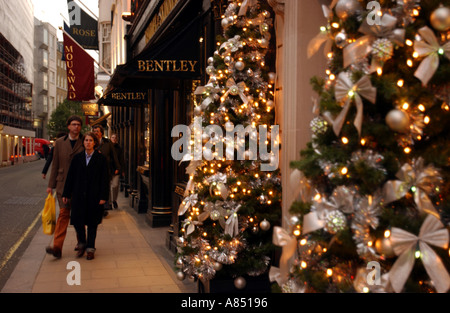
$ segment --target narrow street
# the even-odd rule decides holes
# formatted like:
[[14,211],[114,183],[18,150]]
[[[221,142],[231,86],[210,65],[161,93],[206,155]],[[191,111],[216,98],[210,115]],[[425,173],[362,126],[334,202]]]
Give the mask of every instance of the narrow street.
[[39,227],[41,222],[40,217],[40,213],[44,206],[46,195],[47,180],[42,179],[41,171],[45,163],[43,159],[40,160],[9,167],[0,168],[0,289],[3,287],[11,273]]

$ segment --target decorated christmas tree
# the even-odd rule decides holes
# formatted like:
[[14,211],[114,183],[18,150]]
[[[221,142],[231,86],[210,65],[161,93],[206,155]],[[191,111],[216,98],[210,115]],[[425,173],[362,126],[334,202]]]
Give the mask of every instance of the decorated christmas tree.
[[308,46],[311,55],[323,48],[328,64],[325,78],[312,77],[312,86],[318,94],[317,102],[313,104],[316,116],[311,122],[312,137],[306,148],[301,151],[299,159],[291,164],[294,169],[290,182],[298,187],[295,201],[290,210],[289,223],[284,228],[276,227],[273,242],[283,248],[279,269],[273,268],[273,274],[283,292],[448,292],[450,285],[449,229],[450,221],[450,10],[449,1],[420,0],[376,1],[339,0],[322,8],[328,22]]
[[279,224],[281,217],[281,189],[278,166],[278,131],[274,121],[274,86],[275,74],[271,71],[268,59],[272,26],[270,7],[266,1],[229,1],[228,6],[222,17],[223,36],[217,37],[217,50],[208,60],[206,72],[209,76],[208,84],[197,88],[196,93],[200,99],[194,110],[195,118],[190,128],[191,140],[183,161],[190,161],[186,171],[190,177],[184,199],[179,208],[182,230],[178,242],[178,252],[175,259],[179,278],[192,277],[207,281],[219,277],[233,278],[237,288],[246,287],[246,277],[267,274],[275,248],[272,242],[272,226]]

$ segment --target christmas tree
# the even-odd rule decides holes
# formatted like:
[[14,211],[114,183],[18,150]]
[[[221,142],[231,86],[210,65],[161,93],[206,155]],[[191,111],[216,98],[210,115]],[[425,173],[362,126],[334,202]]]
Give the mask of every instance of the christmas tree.
[[278,166],[278,154],[279,148],[277,127],[274,123],[274,86],[275,74],[271,72],[268,60],[272,26],[270,7],[266,1],[230,1],[222,18],[223,36],[217,37],[217,50],[208,60],[209,66],[205,69],[210,78],[206,85],[197,88],[196,93],[200,99],[194,110],[195,117],[190,129],[191,138],[184,160],[190,162],[186,171],[190,177],[184,199],[179,208],[179,215],[184,216],[176,259],[179,278],[190,277],[208,280],[218,277],[234,278],[236,288],[242,288],[246,285],[245,277],[261,275],[268,272],[275,248],[272,242],[272,228],[281,220],[281,189]]
[[279,269],[273,268],[273,274],[283,292],[448,292],[450,285],[449,229],[450,221],[450,111],[450,7],[448,1],[420,0],[378,1],[339,0],[322,9],[328,22],[308,46],[311,55],[323,47],[328,63],[325,78],[314,77],[310,80],[319,97],[314,105],[316,116],[311,122],[312,137],[306,148],[301,151],[299,160],[290,163],[294,170],[291,180],[298,188],[288,225],[275,229],[274,243],[283,247]]

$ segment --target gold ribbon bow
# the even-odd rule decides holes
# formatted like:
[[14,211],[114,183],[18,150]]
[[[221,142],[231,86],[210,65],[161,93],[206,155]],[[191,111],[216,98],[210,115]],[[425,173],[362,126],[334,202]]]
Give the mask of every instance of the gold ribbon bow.
[[425,57],[422,61],[417,69],[413,75],[422,81],[422,85],[426,86],[436,71],[439,66],[439,55],[441,54],[445,55],[450,60],[450,41],[446,43],[441,47],[435,35],[431,29],[426,26],[418,30],[420,35],[423,39],[423,41],[419,41],[415,40],[414,46],[415,52],[417,52],[420,57]]
[[238,13],[238,16],[245,15],[250,7],[252,7],[258,4],[258,0],[244,0],[241,5],[240,9]]
[[232,237],[236,236],[235,235],[239,234],[238,219],[238,215],[237,213],[241,206],[240,203],[236,208],[232,210],[226,222],[225,228],[224,232]]
[[339,186],[334,190],[332,195],[330,196],[329,200],[322,197],[314,200],[313,208],[316,209],[307,214],[303,218],[303,227],[302,234],[306,234],[322,228],[325,226],[325,220],[328,214],[329,213],[337,210],[346,213],[352,213],[354,210],[353,204],[354,194],[347,187],[343,186]]
[[274,245],[282,247],[282,252],[279,263],[280,265],[279,270],[274,269],[269,272],[271,282],[272,281],[276,281],[280,286],[288,280],[291,266],[293,261],[293,258],[297,249],[297,238],[291,235],[284,229],[275,225],[273,233],[273,243]]
[[361,135],[361,131],[363,119],[363,103],[361,97],[365,98],[372,103],[375,103],[376,99],[376,88],[372,86],[370,79],[367,75],[362,77],[355,85],[345,72],[341,72],[338,77],[335,89],[335,96],[338,101],[345,101],[345,104],[342,110],[335,120],[331,120],[335,134],[338,136],[345,121],[346,116],[350,107],[351,101],[354,97],[357,111],[354,123],[359,135]]
[[226,84],[226,85],[228,89],[226,93],[224,94],[223,98],[226,98],[233,90],[233,92],[237,92],[244,104],[248,104],[248,100],[244,93],[246,87],[245,82],[240,82],[236,84],[235,80],[233,78],[229,78]]
[[225,202],[219,201],[214,202],[216,203],[208,202],[204,205],[204,212],[199,215],[197,219],[201,222],[203,222],[209,217],[211,217],[211,213],[214,211],[218,211],[220,215],[218,219],[219,220],[219,224],[224,228],[225,228],[225,221],[224,216],[226,215],[226,211],[223,207],[224,203]]
[[198,194],[191,194],[191,195],[185,198],[182,202],[179,207],[178,214],[179,216],[185,214],[185,213],[190,207],[195,205],[198,201]]
[[221,197],[225,200],[227,198],[228,194],[228,190],[225,184],[227,182],[227,178],[226,174],[222,173],[217,173],[207,179],[207,181],[210,185],[210,195],[213,196],[212,188],[215,186],[219,189]]
[[[307,57],[310,58],[318,51],[321,46],[325,43],[324,48],[324,54],[325,56],[331,51],[334,41],[331,37],[326,27],[322,26],[320,32],[308,43],[307,50]],[[325,5],[322,5],[322,9],[325,17],[328,21],[332,16],[332,10]]]
[[386,203],[392,202],[402,198],[411,190],[414,194],[414,199],[419,211],[423,211],[429,214],[431,214],[439,218],[439,216],[431,201],[428,196],[432,191],[434,187],[442,183],[442,179],[437,169],[431,164],[425,167],[423,157],[413,161],[413,166],[407,163],[404,164],[397,173],[396,176],[400,180],[393,180],[386,182],[383,188],[384,195]]
[[[378,38],[385,38],[402,47],[406,30],[399,28],[395,28],[398,19],[388,14],[384,14],[379,24],[369,25],[365,19],[358,31],[366,35],[356,40],[355,42],[345,47],[343,51],[344,67],[346,67],[354,63],[358,60],[363,58],[372,51],[372,43]],[[375,70],[377,67],[376,60],[372,59],[372,64],[371,71]]]
[[212,83],[208,83],[207,85],[197,87],[194,93],[196,95],[203,95],[204,97],[203,101],[202,102],[202,108],[205,109],[209,106],[209,104],[213,103],[215,95],[219,92],[219,88],[215,87]]
[[[195,221],[192,221],[188,219],[187,219],[183,221],[183,223],[182,227],[186,230],[185,232],[185,236],[187,236],[194,232],[195,231],[195,227],[198,226],[203,225],[203,223]],[[186,227],[187,225],[187,229]]]
[[241,48],[243,48],[243,45],[240,39],[241,37],[238,35],[237,35],[225,42],[220,46],[219,51],[223,49],[225,49],[224,55],[228,55],[239,50]]
[[445,267],[440,258],[429,245],[433,245],[442,248],[447,249],[449,240],[448,230],[444,226],[439,219],[432,215],[428,215],[421,227],[419,236],[410,233],[398,228],[392,228],[391,233],[391,242],[395,254],[399,256],[389,272],[389,279],[395,292],[401,292],[402,289],[411,272],[415,262],[416,248],[418,243],[420,251],[420,256],[427,273],[433,282],[437,291],[441,293],[447,292],[450,287],[450,277]]

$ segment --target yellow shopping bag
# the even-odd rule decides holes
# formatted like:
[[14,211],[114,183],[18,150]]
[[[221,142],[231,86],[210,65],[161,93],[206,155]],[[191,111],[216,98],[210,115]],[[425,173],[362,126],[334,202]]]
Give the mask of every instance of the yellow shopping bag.
[[51,235],[54,233],[56,222],[56,214],[55,203],[55,199],[51,193],[49,193],[46,199],[43,211],[42,212],[42,218],[43,230],[44,234]]

